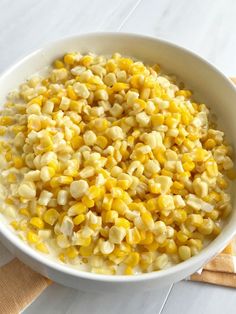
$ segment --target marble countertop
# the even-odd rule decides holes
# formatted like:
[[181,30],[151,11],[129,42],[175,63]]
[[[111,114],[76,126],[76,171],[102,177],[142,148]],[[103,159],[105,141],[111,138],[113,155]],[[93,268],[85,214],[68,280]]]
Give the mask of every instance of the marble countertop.
[[[106,0],[59,0],[55,1],[43,0],[0,0],[0,47],[1,51],[0,66],[0,73],[17,60],[48,42],[62,37],[80,33],[96,31],[116,31],[142,33],[162,38],[183,46],[199,54],[215,65],[228,76],[236,76],[236,38],[235,31],[236,1],[232,0],[192,0],[118,0],[114,1]],[[228,288],[183,281],[164,289],[145,293],[138,295],[109,295],[85,293],[54,284],[48,288],[40,297],[25,310],[23,314],[71,314],[75,313],[90,314],[133,314],[173,314],[212,314],[230,314],[235,312],[236,305],[235,290]],[[0,266],[14,257],[0,244]]]

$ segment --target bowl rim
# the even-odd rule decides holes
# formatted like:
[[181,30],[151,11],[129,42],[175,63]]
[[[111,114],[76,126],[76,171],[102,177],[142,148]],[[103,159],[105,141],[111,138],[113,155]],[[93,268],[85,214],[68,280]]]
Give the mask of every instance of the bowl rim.
[[[166,277],[168,277],[192,267],[206,262],[221,250],[236,233],[236,229],[231,232],[227,230],[218,236],[197,255],[192,257],[188,260],[172,266],[169,268],[148,273],[142,273],[135,275],[103,275],[80,270],[61,263],[38,252],[20,239],[14,231],[4,222],[0,221],[0,226],[4,227],[0,229],[0,236],[9,242],[26,256],[45,266],[54,271],[58,271],[61,273],[75,277],[94,281],[119,283],[120,282],[126,283],[129,282],[140,282],[148,280],[159,279]],[[101,37],[115,37],[123,37],[159,42],[171,48],[177,49],[186,54],[191,56],[199,61],[214,72],[222,79],[228,83],[228,87],[236,91],[235,87],[231,80],[226,76],[210,62],[201,57],[190,49],[187,49],[171,42],[167,40],[148,35],[126,32],[111,32],[91,32],[79,34],[71,36],[65,36],[56,40],[48,42],[40,48],[18,59],[15,63],[0,74],[0,82],[28,60],[54,46],[61,43],[73,40],[94,37],[98,38]]]

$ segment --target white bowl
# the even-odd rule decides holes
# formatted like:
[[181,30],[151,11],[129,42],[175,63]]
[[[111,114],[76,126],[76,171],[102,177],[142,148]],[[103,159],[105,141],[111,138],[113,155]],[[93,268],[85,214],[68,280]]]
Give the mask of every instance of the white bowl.
[[[116,52],[142,60],[150,64],[159,63],[169,74],[174,73],[194,90],[201,100],[205,101],[220,118],[225,131],[232,144],[236,144],[236,127],[235,118],[236,90],[231,81],[213,66],[195,54],[187,50],[165,41],[141,35],[116,33],[93,33],[66,38],[50,44],[26,57],[17,63],[0,77],[0,101],[3,101],[8,92],[16,87],[31,75],[45,67],[58,57],[69,51],[94,52],[107,55]],[[227,244],[236,231],[236,210],[233,210],[223,229],[222,233],[213,241],[198,255],[166,270],[133,276],[122,276],[100,275],[79,271],[60,264],[37,252],[21,241],[12,231],[2,216],[0,223],[0,238],[4,245],[17,257],[36,271],[57,282],[76,289],[114,292],[132,289],[133,292],[161,287],[168,285],[185,278],[200,268]],[[236,195],[232,193],[234,205]]]

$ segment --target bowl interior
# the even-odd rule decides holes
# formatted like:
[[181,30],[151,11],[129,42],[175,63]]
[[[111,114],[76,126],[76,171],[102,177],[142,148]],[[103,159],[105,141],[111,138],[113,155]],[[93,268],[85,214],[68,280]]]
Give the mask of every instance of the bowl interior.
[[[148,64],[153,64],[158,63],[165,69],[168,74],[174,74],[190,88],[195,92],[194,94],[197,100],[205,102],[219,118],[219,125],[226,133],[227,137],[232,145],[236,147],[236,128],[235,117],[236,95],[235,88],[225,76],[207,62],[188,51],[170,43],[156,39],[132,34],[112,33],[97,33],[63,39],[57,42],[48,45],[42,49],[33,53],[16,64],[11,69],[4,73],[0,79],[0,104],[3,104],[7,93],[17,87],[25,80],[34,74],[48,66],[55,58],[60,57],[65,53],[70,51],[91,52],[108,55],[117,52],[143,61]],[[236,227],[236,210],[233,210],[232,214],[226,222],[223,232],[198,255],[185,262],[166,270],[150,274],[139,275],[143,278],[150,276],[160,277],[190,268],[195,265],[195,270],[204,262],[218,252],[234,234]],[[35,252],[22,242],[15,236],[7,225],[5,219],[0,214],[0,235],[9,240],[32,257],[39,260],[48,265],[52,263],[47,257],[42,257],[39,253]],[[83,274],[84,277],[91,278],[96,278],[100,277],[104,280],[137,280],[127,277],[120,279],[115,276],[109,279],[110,276],[103,276],[91,274]],[[81,274],[81,272],[71,269],[73,275]],[[236,195],[232,192],[232,199],[234,205]],[[62,270],[69,268],[63,265]],[[55,262],[52,267],[57,267]],[[235,183],[232,190],[235,191]]]

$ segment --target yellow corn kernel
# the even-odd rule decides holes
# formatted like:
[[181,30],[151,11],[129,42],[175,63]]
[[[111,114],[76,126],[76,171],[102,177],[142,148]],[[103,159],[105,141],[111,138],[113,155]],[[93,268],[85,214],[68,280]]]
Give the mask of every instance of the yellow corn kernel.
[[180,230],[180,231],[177,232],[176,236],[179,242],[183,243],[187,241],[188,240],[188,236]]
[[81,202],[79,202],[69,208],[68,210],[68,214],[72,216],[74,216],[86,213],[87,209],[87,207]]
[[[130,227],[130,223],[127,219],[123,218],[118,218],[116,219],[115,220],[115,225],[119,227],[124,227],[122,228],[129,229]],[[107,213],[109,213],[108,211]]]
[[217,163],[213,161],[208,161],[210,162],[206,162],[206,168],[207,172],[210,177],[217,177],[218,175],[218,168]]
[[160,184],[150,181],[148,183],[149,187],[149,191],[154,194],[160,194],[161,192],[161,188]]
[[172,100],[173,101],[170,101],[168,110],[172,113],[176,113],[179,112],[179,107],[177,102]]
[[189,223],[194,226],[199,227],[203,224],[203,217],[199,214],[193,214],[189,215],[187,220],[186,223]]
[[180,182],[176,181],[174,181],[172,187],[175,189],[179,190],[184,189],[184,184]]
[[93,254],[94,246],[95,245],[91,244],[87,246],[81,246],[79,249],[79,254],[83,257],[88,257],[92,255]]
[[75,248],[77,247],[70,247],[66,249],[65,254],[69,259],[75,259],[78,255],[79,253],[77,249]]
[[177,251],[177,246],[174,240],[172,239],[170,239],[165,246],[165,250],[167,254],[175,254]]
[[60,69],[64,67],[64,63],[60,60],[55,60],[53,65],[55,65],[53,66],[57,69]]
[[15,183],[17,180],[17,178],[15,174],[13,173],[9,173],[7,177],[7,181],[10,183]]
[[172,196],[168,195],[160,195],[157,199],[157,203],[158,207],[162,210],[166,210],[165,209],[169,210],[174,208],[173,200]]
[[93,202],[95,201],[91,199],[86,195],[84,195],[81,200],[82,201],[82,205],[83,203],[87,208],[91,208],[94,207],[95,202]]
[[127,266],[124,271],[124,275],[133,275],[134,273],[133,268],[129,266]]
[[8,116],[2,116],[0,119],[0,125],[3,126],[9,126],[9,125],[13,124],[14,121],[12,117]]
[[84,146],[84,141],[82,136],[77,135],[71,138],[73,139],[70,140],[72,148],[75,150],[79,149],[83,144]]
[[204,145],[205,149],[209,150],[213,149],[216,145],[216,141],[213,139],[210,138],[208,139],[204,142]]
[[183,113],[182,111],[181,118],[181,122],[185,125],[189,125],[191,122],[193,118],[193,117],[188,111],[184,111]]
[[131,245],[136,244],[138,244],[141,240],[141,236],[139,230],[135,227],[133,228],[128,230],[126,235],[126,239],[127,243]]
[[95,120],[94,118],[92,125],[93,123],[94,128],[99,132],[101,132],[105,131],[108,127],[109,124],[107,119],[103,118],[96,118]]
[[152,198],[148,200],[145,205],[148,211],[152,212],[156,211],[157,207],[157,200],[156,198]]
[[104,223],[113,223],[117,220],[115,219],[118,219],[118,215],[117,211],[113,210],[110,210],[102,212],[102,218]]
[[26,236],[27,240],[30,244],[34,244],[38,242],[39,241],[39,237],[38,236],[35,232],[31,231],[28,231]]
[[114,92],[119,92],[123,90],[125,90],[129,88],[129,84],[125,83],[117,82],[113,85],[112,90]]
[[165,119],[163,114],[158,114],[160,113],[156,114],[155,114],[151,116],[151,120],[152,124],[154,127],[159,126],[164,124],[164,121]]
[[131,183],[129,180],[117,180],[117,186],[124,190],[126,190],[130,187]]
[[133,60],[129,58],[120,58],[118,61],[118,65],[121,70],[123,70],[128,71],[131,65],[133,64]]
[[26,208],[20,208],[19,212],[20,214],[25,216],[28,217],[30,216],[30,213],[28,209]]
[[113,199],[112,195],[110,194],[105,194],[103,200],[102,207],[103,209],[108,211],[111,210]]
[[142,230],[140,231],[141,237],[141,242],[140,240],[139,244],[144,245],[149,245],[153,242],[154,238],[153,233],[149,231],[145,232],[147,231]]
[[106,137],[102,136],[98,136],[96,142],[97,145],[103,149],[105,149],[107,147],[108,143],[108,141]]
[[80,63],[86,67],[88,67],[93,61],[93,57],[89,55],[87,55],[83,56],[80,60]]
[[191,161],[187,161],[189,162],[184,162],[183,165],[184,170],[187,171],[192,171],[195,167],[195,163]]
[[114,199],[112,203],[112,210],[118,211],[117,212],[121,215],[123,215],[128,209],[128,207],[124,201],[118,198],[116,199]]
[[100,187],[93,185],[94,186],[90,186],[88,192],[87,191],[87,196],[91,199],[97,199],[101,197],[102,193],[102,189]]
[[191,250],[188,246],[182,245],[184,246],[180,246],[178,249],[178,253],[181,260],[184,261],[190,258],[191,256]]
[[66,54],[64,57],[64,63],[69,65],[73,65],[75,61],[75,56],[72,54]]
[[184,96],[186,98],[190,98],[192,94],[191,91],[187,90],[179,90],[176,92],[176,96]]
[[36,249],[41,252],[47,254],[49,253],[49,251],[47,247],[44,243],[40,242],[41,243],[37,243],[35,246]]
[[131,252],[127,258],[125,260],[125,264],[131,267],[134,267],[138,265],[140,258],[140,256],[138,252]]
[[65,263],[66,259],[65,254],[64,253],[60,253],[58,256],[59,260],[64,263]]
[[195,161],[199,162],[203,162],[205,159],[207,151],[201,148],[196,148],[195,153]]
[[76,216],[73,220],[74,224],[76,225],[80,225],[85,219],[85,215],[84,214],[80,214]]
[[32,217],[30,220],[30,224],[36,228],[39,229],[43,229],[44,227],[44,223],[42,219],[38,217]]
[[14,167],[18,169],[22,168],[24,164],[24,162],[22,158],[18,156],[14,156],[13,159]]
[[59,185],[67,185],[73,182],[73,177],[69,176],[60,176],[59,178],[58,176],[58,181]]
[[150,214],[147,210],[146,212],[142,213],[141,216],[143,222],[146,227],[150,230],[152,230],[154,227],[154,221],[152,216],[151,213]]
[[72,100],[77,100],[78,98],[78,96],[75,92],[72,86],[70,85],[68,86],[66,92],[67,90],[67,97],[71,99]]
[[52,208],[50,209],[48,209],[43,215],[43,219],[46,223],[50,225],[54,225],[57,220],[58,220],[59,216],[59,214],[56,209]]
[[19,222],[17,221],[13,221],[9,224],[16,230],[20,229],[19,228]]

